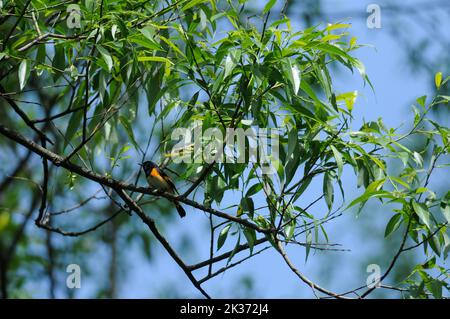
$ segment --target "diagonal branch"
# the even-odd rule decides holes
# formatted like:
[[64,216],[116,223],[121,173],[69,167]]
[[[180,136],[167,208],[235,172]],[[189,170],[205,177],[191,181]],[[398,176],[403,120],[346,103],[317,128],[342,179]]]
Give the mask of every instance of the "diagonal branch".
[[229,269],[234,267],[257,255],[261,253],[270,248],[272,247],[270,246],[266,246],[258,251],[239,260],[235,262],[221,268],[213,273],[210,273],[200,280],[199,279],[199,283],[203,283],[213,278]]
[[122,189],[114,189],[118,194],[125,202],[141,219],[149,228],[154,235],[157,239],[164,247],[169,254],[185,273],[194,286],[207,298],[209,299],[211,298],[201,286],[188,267],[183,261],[177,254],[165,238],[159,231],[154,220],[146,215],[145,213],[137,203]]
[[[407,241],[410,228],[411,224],[411,218],[410,218],[406,227],[405,232],[403,236],[403,238],[399,248],[396,254],[393,258],[388,268],[384,274],[383,274],[379,280],[380,284],[386,278],[394,267],[400,256],[404,251],[404,247]],[[362,294],[360,298],[364,298],[372,292],[377,288],[376,284],[374,287],[370,288],[365,292]]]
[[[176,253],[164,237],[159,231],[153,219],[149,218],[144,212],[136,203],[125,191],[125,189],[140,192],[144,191],[145,193],[156,194],[148,189],[134,186],[126,183],[102,176],[86,169],[71,163],[68,161],[63,161],[62,157],[54,153],[32,141],[25,138],[16,132],[9,129],[2,125],[0,125],[0,133],[26,147],[46,159],[71,171],[87,178],[114,189],[125,202],[141,219],[149,228],[158,240],[164,247],[169,254],[182,269],[194,285],[207,299],[211,297],[206,293],[192,274],[191,271]],[[251,223],[244,221],[248,224],[258,228],[258,227]],[[163,193],[160,195],[164,196],[167,194]],[[217,212],[223,215],[228,215],[223,213]],[[39,225],[45,228],[45,225]],[[212,213],[216,212],[214,209]]]
[[[42,192],[41,205],[39,209],[39,213],[36,219],[35,218],[35,223],[38,224],[42,222],[43,220],[47,202],[48,185],[49,179],[49,172],[48,163],[47,159],[44,157],[42,158],[43,172],[43,180],[41,188],[42,188]],[[45,148],[46,144],[45,138],[41,138],[42,147]]]
[[41,137],[53,145],[54,143],[39,129],[32,122],[28,117],[25,112],[20,109],[20,108],[13,99],[6,95],[3,95],[7,92],[6,91],[2,85],[0,83],[0,91],[1,95],[28,126],[32,129]]
[[277,250],[281,255],[290,269],[299,277],[301,281],[302,281],[309,286],[310,286],[313,291],[317,290],[329,296],[333,297],[337,299],[349,299],[326,289],[319,286],[310,280],[299,271],[293,264],[287,255],[287,254],[280,240],[277,240],[277,244],[278,250]]
[[2,47],[2,51],[5,51],[7,44],[14,31],[15,31],[17,26],[22,19],[25,14],[28,7],[31,2],[31,0],[28,0],[23,7],[19,17],[16,20],[13,26],[8,33],[3,43]]
[[198,203],[192,200],[187,199],[182,196],[177,196],[167,192],[158,191],[145,187],[140,187],[102,175],[96,173],[92,171],[74,164],[55,153],[22,136],[22,135],[0,124],[0,134],[1,134],[13,140],[31,150],[35,153],[45,158],[53,163],[54,165],[63,167],[72,172],[96,182],[102,185],[116,189],[121,189],[155,196],[161,196],[173,201],[177,201],[206,212],[211,213],[216,216],[232,221],[253,229],[258,232],[267,234],[273,232],[273,229],[268,229],[262,228],[254,223],[244,219],[231,215],[225,213]]
[[[236,254],[240,252],[248,249],[249,247],[248,243],[244,244],[242,244],[238,246],[234,249],[223,254],[215,257],[198,263],[193,265],[190,265],[189,268],[191,270],[195,270],[200,269],[204,267],[218,262],[225,259],[229,258],[231,254]],[[254,244],[254,247],[263,243],[267,242],[269,240],[265,237],[262,238],[257,240],[256,240]]]
[[120,214],[124,212],[125,211],[121,209],[117,211],[116,211],[113,215],[89,228],[84,230],[75,232],[62,230],[62,229],[45,224],[37,221],[36,225],[39,227],[58,234],[69,237],[76,237],[81,236],[94,231],[106,224],[115,218]]

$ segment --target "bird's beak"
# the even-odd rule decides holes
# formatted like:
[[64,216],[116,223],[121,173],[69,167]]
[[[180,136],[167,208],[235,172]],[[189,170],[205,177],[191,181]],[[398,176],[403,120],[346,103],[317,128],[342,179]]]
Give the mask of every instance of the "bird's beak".
[[143,165],[144,164],[138,163],[138,165],[142,167]]

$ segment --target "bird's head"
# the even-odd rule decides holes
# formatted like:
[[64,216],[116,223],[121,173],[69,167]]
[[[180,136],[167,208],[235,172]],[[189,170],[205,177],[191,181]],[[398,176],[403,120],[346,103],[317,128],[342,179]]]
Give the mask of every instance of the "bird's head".
[[150,175],[151,172],[153,168],[157,167],[157,166],[154,162],[150,161],[145,161],[144,163],[140,164],[146,175],[146,176]]

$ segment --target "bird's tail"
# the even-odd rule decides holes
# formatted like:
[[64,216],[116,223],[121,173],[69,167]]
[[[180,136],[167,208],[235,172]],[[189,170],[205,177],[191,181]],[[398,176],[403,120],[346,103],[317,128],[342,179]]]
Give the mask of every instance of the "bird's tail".
[[186,213],[184,209],[179,203],[174,201],[175,202],[173,202],[177,211],[181,218],[185,217],[186,215]]

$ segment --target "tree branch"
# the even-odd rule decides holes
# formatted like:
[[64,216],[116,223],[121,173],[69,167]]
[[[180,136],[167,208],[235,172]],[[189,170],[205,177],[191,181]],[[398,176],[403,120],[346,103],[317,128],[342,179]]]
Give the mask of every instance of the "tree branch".
[[349,299],[319,286],[310,280],[299,271],[293,264],[290,260],[280,240],[277,240],[278,250],[277,250],[281,255],[289,267],[300,279],[302,281],[313,289],[314,290],[312,291],[317,290],[329,296],[333,297],[337,299]]
[[54,143],[39,129],[35,126],[25,113],[20,108],[15,102],[15,101],[8,96],[3,94],[7,92],[6,91],[2,85],[0,83],[0,93],[2,93],[1,97],[2,96],[14,110],[30,128],[34,130],[38,135],[53,145]]
[[207,298],[209,299],[211,298],[201,286],[199,282],[197,281],[188,267],[173,249],[163,235],[159,231],[154,220],[146,215],[145,213],[135,201],[122,189],[114,189],[118,194],[125,202],[140,218],[149,228],[154,235],[157,239],[163,246],[169,254],[173,259],[185,273],[194,286]]

